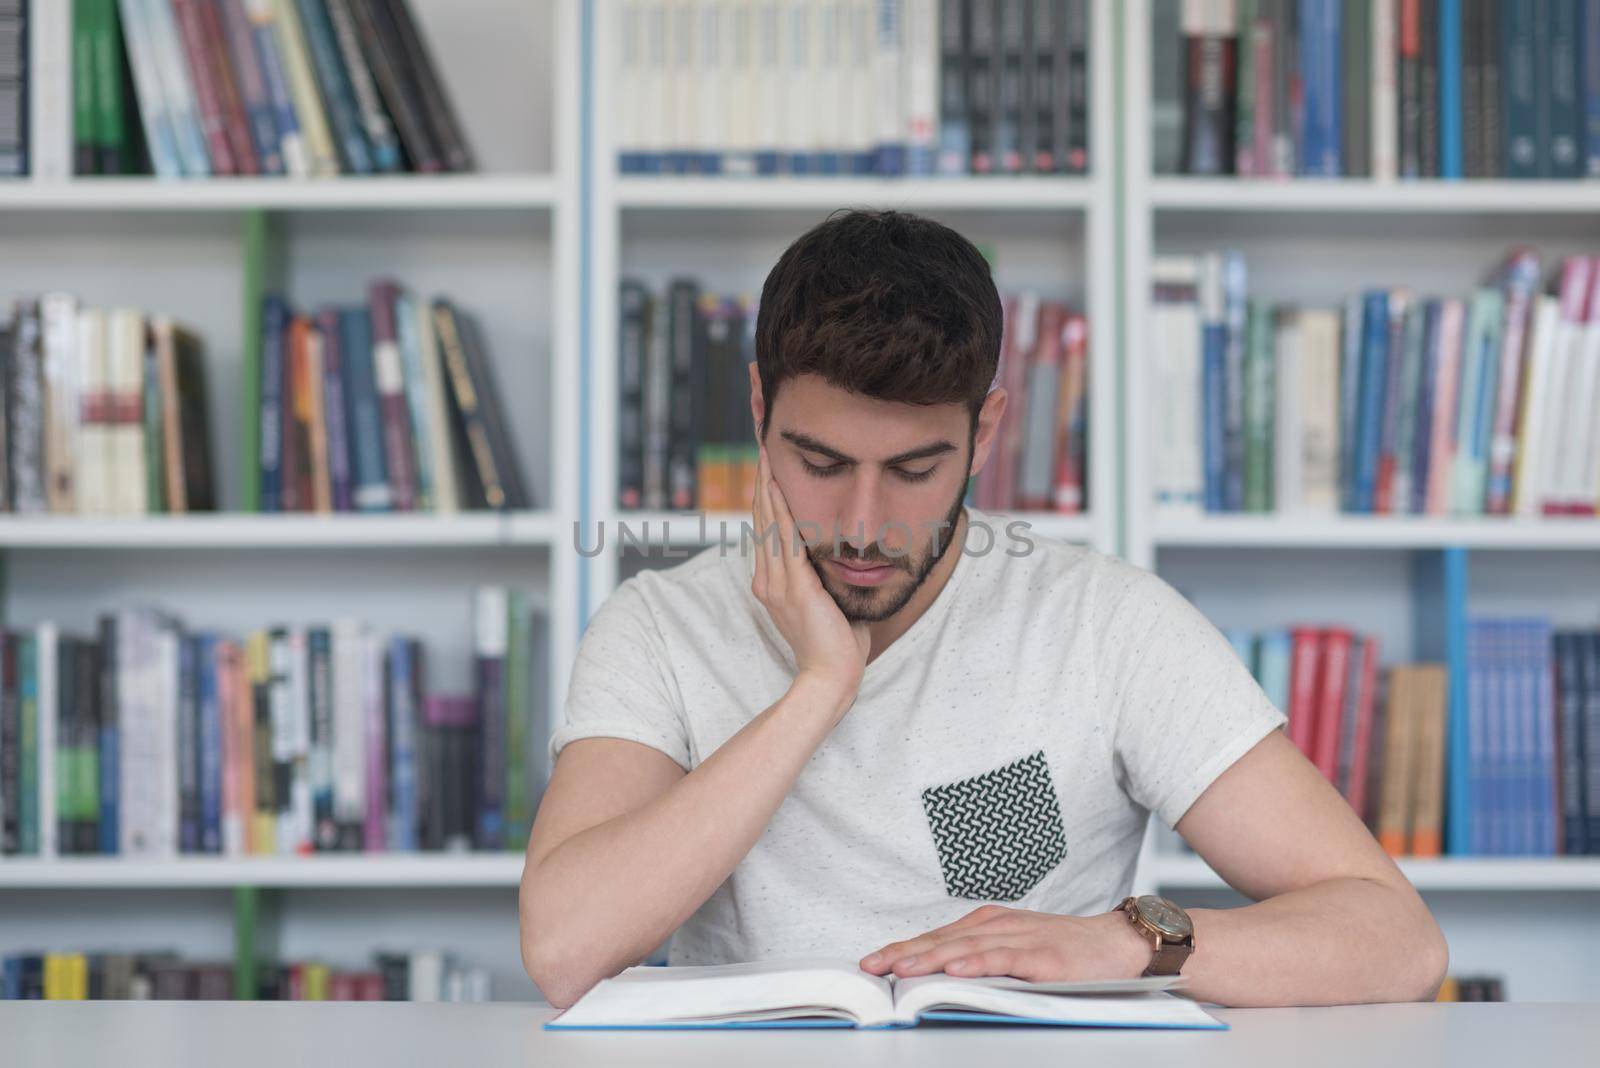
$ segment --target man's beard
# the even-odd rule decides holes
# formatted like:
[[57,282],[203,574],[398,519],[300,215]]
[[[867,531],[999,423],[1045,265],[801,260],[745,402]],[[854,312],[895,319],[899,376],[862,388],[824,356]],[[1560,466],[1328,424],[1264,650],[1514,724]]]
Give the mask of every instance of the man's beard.
[[865,563],[885,564],[910,573],[912,578],[903,591],[882,605],[873,605],[871,601],[883,591],[884,586],[860,587],[848,585],[843,596],[830,588],[829,577],[823,562],[833,557],[831,540],[807,547],[807,555],[823,587],[831,595],[848,622],[879,622],[890,618],[903,608],[921,587],[955,540],[956,528],[963,506],[965,482],[945,515],[945,525],[934,533],[927,550],[915,561],[906,555],[891,556],[881,550],[875,541],[865,554],[856,553],[842,543],[838,558]]

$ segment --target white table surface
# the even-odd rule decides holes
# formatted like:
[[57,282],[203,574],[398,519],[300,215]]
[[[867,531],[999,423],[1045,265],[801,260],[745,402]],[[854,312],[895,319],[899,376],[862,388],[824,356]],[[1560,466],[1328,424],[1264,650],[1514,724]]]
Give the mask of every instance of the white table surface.
[[0,1002],[0,1065],[69,1068],[127,1065],[285,1068],[305,1064],[384,1068],[399,1066],[684,1065],[688,1066],[881,1065],[964,1068],[1023,1065],[1206,1068],[1402,1065],[1406,1068],[1532,1068],[1539,1065],[1600,1065],[1600,1004],[1414,1004],[1297,1009],[1212,1010],[1232,1026],[1228,1031],[1192,1032],[1018,1027],[946,1026],[890,1031],[823,1030],[736,1032],[547,1032],[540,1025],[555,1013],[548,1006],[376,1003],[93,1002]]

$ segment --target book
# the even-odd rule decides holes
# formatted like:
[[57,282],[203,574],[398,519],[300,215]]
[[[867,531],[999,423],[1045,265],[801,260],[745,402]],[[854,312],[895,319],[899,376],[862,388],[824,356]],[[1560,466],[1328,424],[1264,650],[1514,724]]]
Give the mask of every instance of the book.
[[1033,983],[1007,978],[958,978],[939,973],[911,978],[878,977],[858,969],[852,962],[819,958],[670,968],[635,966],[600,982],[574,1004],[543,1026],[547,1029],[711,1029],[809,1027],[904,1028],[926,1021],[1039,1024],[1086,1027],[1170,1028],[1224,1030],[1228,1027],[1196,1004],[1169,992],[1182,984],[1174,977],[1068,983]]

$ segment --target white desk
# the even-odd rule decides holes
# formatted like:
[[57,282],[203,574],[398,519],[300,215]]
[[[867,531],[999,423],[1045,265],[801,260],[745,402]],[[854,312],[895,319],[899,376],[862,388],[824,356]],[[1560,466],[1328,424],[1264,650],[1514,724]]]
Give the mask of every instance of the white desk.
[[1039,1027],[923,1027],[901,1031],[625,1032],[546,1032],[540,1026],[554,1011],[542,1006],[374,1003],[0,1002],[0,1064],[17,1068],[94,1068],[122,1064],[168,1068],[288,1068],[304,1064],[383,1068],[405,1065],[542,1066],[685,1065],[694,1068],[801,1065],[835,1068],[878,1064],[925,1068],[1029,1065],[1209,1068],[1403,1065],[1407,1068],[1506,1068],[1593,1064],[1600,1050],[1600,1004],[1480,1004],[1359,1006],[1315,1009],[1214,1010],[1232,1026],[1227,1032],[1114,1031]]

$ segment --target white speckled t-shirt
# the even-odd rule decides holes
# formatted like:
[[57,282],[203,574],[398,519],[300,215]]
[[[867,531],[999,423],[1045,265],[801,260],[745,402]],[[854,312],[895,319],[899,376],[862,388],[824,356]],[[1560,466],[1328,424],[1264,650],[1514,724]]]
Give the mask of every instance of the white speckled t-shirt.
[[[855,702],[809,762],[768,826],[730,876],[673,936],[669,964],[709,964],[798,956],[852,957],[955,920],[984,901],[1059,914],[1088,915],[1108,910],[1130,890],[1148,811],[1172,827],[1217,775],[1284,721],[1215,627],[1163,580],[1113,558],[1030,534],[1022,541],[1008,536],[1006,521],[968,506],[969,541],[944,589],[910,629],[867,666]],[[550,740],[552,755],[574,739],[606,735],[651,745],[690,771],[788,690],[796,669],[790,647],[750,589],[754,555],[713,545],[674,567],[627,578],[594,615],[580,643],[561,725]],[[996,535],[993,551],[983,552],[985,524]]]

